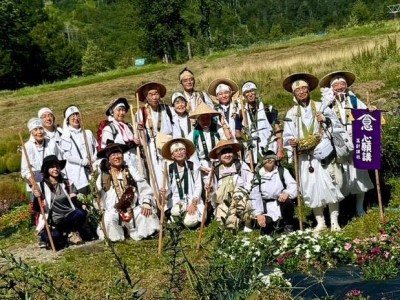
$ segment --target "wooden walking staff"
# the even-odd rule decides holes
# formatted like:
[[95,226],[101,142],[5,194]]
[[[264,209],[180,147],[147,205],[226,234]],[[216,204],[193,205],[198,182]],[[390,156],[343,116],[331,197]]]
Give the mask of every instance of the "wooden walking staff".
[[[163,244],[163,231],[164,215],[165,217],[164,211],[166,200],[166,195],[164,194],[158,199],[157,200],[157,204],[160,211],[160,224],[159,231],[158,250],[158,254],[159,256],[162,252]],[[163,189],[166,190],[166,185],[168,176],[167,171],[168,173],[167,165],[167,161],[165,161],[164,164],[164,168],[163,185]]]
[[[147,136],[146,136],[144,124],[143,123],[143,127],[140,129],[140,136],[144,151],[149,172],[150,182],[150,184],[152,188],[156,199],[159,199],[159,195],[157,185],[155,181],[155,176],[154,169],[152,164],[148,146],[147,141]],[[137,92],[136,95],[137,103],[139,106],[139,98]]]
[[[380,183],[379,170],[375,169],[374,171],[376,180],[376,185],[378,200],[379,209],[380,213],[381,222],[385,224],[386,220],[383,207],[381,194]],[[371,102],[369,96],[369,92],[367,92],[367,105],[369,110],[373,110],[371,108]],[[382,122],[382,117],[381,120]]]
[[[133,111],[133,107],[131,106],[130,108],[132,123],[134,137],[140,138],[139,137],[139,135],[135,118]],[[138,163],[139,174],[142,176],[144,175],[142,162],[141,158],[139,145],[136,148],[136,155],[138,162]],[[139,106],[138,105],[137,110],[139,110]]]
[[209,177],[208,186],[206,189],[204,204],[204,206],[201,223],[199,233],[198,239],[196,247],[197,252],[200,249],[201,243],[204,227],[207,217],[208,205],[209,201],[208,200],[211,189],[211,185],[213,181],[214,175],[214,165],[212,162],[212,166],[211,169],[209,173]]
[[[240,98],[240,100],[242,108],[242,114],[243,126],[246,128],[248,128],[248,122],[247,115],[245,109],[245,104],[242,100],[242,98]],[[249,157],[250,169],[253,174],[254,172],[254,160],[253,153],[252,149],[248,149],[247,152]],[[251,135],[250,138],[252,138]],[[243,160],[244,162],[244,159]]]
[[[82,114],[80,111],[80,123],[83,135],[85,146],[86,151],[87,153],[87,157],[90,163],[89,166],[92,176],[94,176],[95,171],[94,171],[92,163],[92,159],[89,145],[87,135],[85,129]],[[101,196],[96,184],[94,184],[95,191],[96,195],[96,201],[98,208],[100,212],[102,208],[101,205]],[[106,228],[104,220],[104,216],[102,216],[101,221],[101,228],[103,232],[105,238],[109,239],[106,232]],[[100,173],[99,176],[101,176]]]
[[[44,200],[41,196],[39,197],[38,197],[41,214],[44,221],[45,229],[47,233],[52,251],[55,252],[56,250],[51,232],[51,230],[47,221],[46,215],[42,203]],[[38,191],[40,190],[38,185],[35,179],[34,172],[33,172],[29,157],[22,138],[21,133],[19,133],[20,140],[23,151],[24,154],[27,161],[27,163],[31,177],[30,176],[30,181],[33,189]],[[44,148],[43,151],[45,151]]]
[[299,229],[303,231],[302,212],[301,194],[300,183],[300,178],[298,162],[298,155],[297,146],[295,147],[293,147],[294,165],[295,171],[295,175],[297,191],[298,212],[299,216]]

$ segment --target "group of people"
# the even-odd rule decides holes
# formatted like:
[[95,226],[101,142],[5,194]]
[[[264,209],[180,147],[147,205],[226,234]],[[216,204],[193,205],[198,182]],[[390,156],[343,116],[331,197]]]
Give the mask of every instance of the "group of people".
[[[82,115],[78,107],[73,105],[65,109],[62,129],[56,126],[53,112],[48,108],[40,108],[37,118],[29,119],[28,126],[31,135],[25,146],[27,155],[22,157],[21,174],[27,180],[32,202],[45,206],[49,223],[63,236],[69,236],[71,244],[82,239],[107,236],[114,242],[128,237],[138,240],[151,236],[159,230],[160,211],[166,214],[168,222],[175,222],[180,215],[186,227],[198,227],[207,213],[208,220],[213,217],[230,229],[250,231],[257,227],[264,233],[269,233],[278,227],[287,232],[295,231],[294,208],[299,192],[305,204],[313,209],[317,224],[314,230],[321,231],[327,229],[323,209],[328,206],[330,213],[330,227],[332,231],[340,230],[338,219],[340,201],[350,194],[356,194],[357,215],[364,214],[364,193],[373,187],[367,171],[355,169],[352,160],[352,147],[348,144],[347,155],[338,157],[329,131],[339,132],[351,145],[351,109],[367,108],[349,89],[356,77],[350,72],[339,71],[328,74],[320,80],[308,73],[291,74],[283,82],[283,88],[293,95],[294,104],[281,123],[277,110],[260,99],[256,83],[247,80],[241,88],[231,79],[217,79],[210,82],[207,92],[195,90],[195,75],[187,67],[178,74],[183,91],[172,93],[171,106],[165,104],[166,87],[160,83],[150,81],[137,89],[138,110],[129,123],[124,119],[131,108],[126,98],[118,98],[111,101],[104,112],[108,119],[100,123],[97,138],[88,130],[83,130]],[[99,204],[104,213],[102,224],[93,235],[88,228],[85,207],[79,200],[79,196],[95,192],[89,186],[91,178],[96,173],[96,191],[101,197]],[[298,163],[299,175],[296,179],[280,163],[285,155],[285,148],[289,159]],[[322,102],[311,101],[310,94],[320,84]],[[47,242],[40,215],[36,223],[38,233]]]

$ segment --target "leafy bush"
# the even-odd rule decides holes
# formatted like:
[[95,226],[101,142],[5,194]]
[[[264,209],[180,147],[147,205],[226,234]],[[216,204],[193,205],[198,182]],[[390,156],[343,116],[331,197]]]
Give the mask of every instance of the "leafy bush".
[[400,177],[400,161],[397,156],[400,152],[399,134],[400,126],[400,117],[392,117],[387,119],[387,124],[383,126],[382,143],[382,153],[383,151],[382,160],[382,169],[384,176],[386,180],[390,178]]
[[4,157],[0,157],[0,174],[5,174],[7,171],[6,163],[5,162]]
[[11,153],[7,155],[6,166],[8,171],[11,172],[17,172],[20,170],[21,158],[21,154],[17,153]]
[[29,206],[27,205],[23,205],[14,209],[0,218],[0,233],[5,231],[9,229],[28,227],[30,223],[30,217]]

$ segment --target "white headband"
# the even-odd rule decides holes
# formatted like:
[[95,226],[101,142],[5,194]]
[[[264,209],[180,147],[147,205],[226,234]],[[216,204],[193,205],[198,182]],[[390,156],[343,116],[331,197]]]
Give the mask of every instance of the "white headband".
[[43,128],[43,125],[41,119],[37,118],[32,118],[28,121],[27,126],[29,130],[30,133],[33,129],[38,128]]
[[257,88],[257,86],[252,82],[246,82],[242,87],[242,94],[244,94],[244,93],[252,90],[256,90]]
[[222,84],[219,84],[216,88],[216,94],[217,94],[223,91],[231,91],[231,90],[230,86],[220,83]]
[[170,147],[170,151],[171,153],[176,152],[174,151],[184,148],[182,149],[186,149],[186,147],[183,143],[179,142],[177,142],[173,144]]
[[304,87],[309,87],[308,83],[306,81],[302,80],[296,80],[298,81],[294,81],[292,84],[292,91],[294,92],[297,88]]
[[38,112],[38,118],[41,118],[43,114],[44,115],[46,113],[51,113],[54,117],[54,114],[51,109],[47,108],[48,107],[45,107],[41,108]]
[[332,78],[332,79],[330,83],[331,88],[335,83],[342,82],[346,83],[347,85],[347,80],[346,82],[345,78],[341,77],[336,77]]
[[113,111],[117,109],[119,107],[124,107],[126,111],[126,109],[125,104],[121,102],[119,103],[113,107]]
[[80,113],[79,109],[75,106],[71,106],[67,108],[65,112],[65,119],[67,120],[72,114],[76,113]]

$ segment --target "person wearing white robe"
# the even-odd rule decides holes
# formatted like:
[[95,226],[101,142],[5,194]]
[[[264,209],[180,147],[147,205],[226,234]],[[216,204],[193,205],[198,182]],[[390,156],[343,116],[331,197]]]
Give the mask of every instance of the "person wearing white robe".
[[158,191],[162,185],[162,175],[163,159],[160,152],[163,145],[168,139],[172,138],[173,129],[172,128],[172,113],[170,107],[163,103],[161,99],[165,96],[166,92],[165,86],[161,84],[153,82],[143,84],[136,92],[141,102],[146,102],[144,106],[137,114],[138,124],[138,129],[145,131],[150,158],[150,160],[145,163],[151,164],[154,170],[155,180],[153,188]]
[[204,103],[201,103],[194,112],[190,113],[190,119],[197,119],[197,126],[189,133],[188,139],[192,141],[196,148],[195,152],[191,159],[195,163],[200,165],[200,169],[204,184],[206,183],[211,167],[211,161],[209,155],[209,153],[218,142],[220,139],[226,139],[225,132],[229,130],[226,124],[225,128],[220,126],[213,118],[214,117],[220,116],[220,113],[211,108]]
[[125,144],[129,146],[129,150],[124,153],[124,160],[129,166],[133,166],[138,169],[139,169],[138,161],[136,153],[136,148],[140,143],[138,136],[134,136],[133,128],[128,125],[124,120],[127,112],[129,111],[130,107],[126,98],[119,97],[115,99],[110,102],[107,108],[106,113],[109,122],[110,123],[103,128],[101,139],[101,147],[102,149],[106,147],[108,141],[113,141],[114,143]]
[[213,102],[208,94],[202,91],[196,91],[195,86],[196,81],[193,72],[186,67],[179,73],[179,80],[181,85],[183,89],[182,93],[187,101],[188,103],[188,109],[189,113],[195,111],[197,107],[200,103],[206,103],[209,107],[213,108],[214,106]]
[[[167,202],[165,206],[165,211],[170,210],[172,217],[183,216],[183,221],[184,225],[190,228],[197,226],[201,222],[204,206],[201,196],[202,191],[201,176],[199,167],[192,162],[187,160],[195,151],[195,147],[190,140],[182,138],[176,138],[168,142],[163,146],[162,153],[163,157],[168,160],[173,161],[169,166],[168,171]],[[162,194],[166,192],[164,189],[161,189]]]
[[[64,114],[63,132],[60,143],[60,148],[62,149],[64,158],[67,162],[65,169],[66,176],[74,183],[79,193],[87,196],[90,192],[91,165],[95,162],[97,153],[97,142],[91,131],[86,129],[84,133],[83,131],[81,127],[80,111],[77,107],[72,105],[66,108]],[[85,144],[85,139],[84,134],[86,135],[88,145]],[[89,154],[87,151],[88,148]]]
[[[99,158],[107,159],[109,166],[104,165],[97,179],[96,184],[101,196],[101,207],[104,211],[104,222],[106,234],[111,241],[121,241],[125,239],[123,227],[125,227],[130,237],[135,240],[140,240],[150,236],[159,229],[159,221],[156,212],[156,205],[154,199],[154,195],[151,188],[135,167],[131,166],[126,166],[123,160],[123,153],[128,150],[127,145],[113,143],[108,145],[97,154]],[[133,188],[134,194],[126,211],[118,211],[114,206],[120,202],[122,196],[129,186]],[[97,231],[100,239],[104,239],[104,234],[102,228]]]
[[[318,225],[313,229],[316,231],[321,231],[326,229],[325,220],[323,210],[326,205],[329,207],[332,231],[337,231],[341,229],[338,222],[339,208],[339,203],[344,197],[340,190],[341,186],[341,171],[336,163],[329,159],[325,162],[316,158],[315,148],[304,153],[298,154],[298,159],[301,189],[304,202],[308,207],[312,208]],[[339,122],[333,113],[329,108],[325,109],[323,114],[319,111],[321,104],[310,100],[310,91],[314,89],[318,84],[318,80],[315,76],[305,73],[297,73],[289,76],[284,80],[283,85],[285,89],[294,95],[295,105],[287,112],[285,120],[283,136],[284,146],[290,151],[298,146],[299,141],[312,134],[321,134],[319,127],[320,122],[326,122],[331,121],[332,126],[340,126]],[[326,140],[326,134],[323,134],[320,144]]]
[[173,126],[173,138],[187,138],[189,134],[192,130],[192,124],[194,121],[189,118],[189,114],[187,110],[187,101],[182,93],[176,92],[172,96],[172,106],[174,107]]
[[218,104],[214,105],[215,110],[221,113],[220,122],[221,126],[228,125],[230,132],[225,134],[228,140],[235,140],[235,136],[238,120],[239,122],[239,115],[241,108],[239,101],[232,99],[239,89],[237,84],[233,80],[227,79],[215,79],[209,84],[208,90],[209,94],[213,96],[218,100]]
[[[320,86],[325,89],[323,95],[323,100],[330,101],[334,104],[332,109],[340,121],[349,138],[352,139],[351,109],[368,109],[368,107],[349,90],[349,88],[355,80],[355,76],[352,72],[338,71],[327,74],[321,79]],[[374,187],[367,170],[356,169],[354,166],[352,152],[348,160],[342,163],[343,169],[344,170],[342,192],[346,196],[352,194],[356,195],[356,215],[359,216],[365,214],[364,207],[364,197],[366,192]]]
[[46,107],[42,107],[38,112],[38,116],[42,121],[46,137],[51,140],[54,140],[57,146],[59,146],[61,138],[62,133],[62,129],[55,123],[55,117],[53,112],[50,108]]
[[[260,179],[259,186],[255,188],[254,197],[251,202],[252,206],[253,214],[256,219],[259,226],[266,232],[271,232],[273,222],[277,222],[280,219],[282,219],[285,233],[293,231],[294,227],[293,221],[294,207],[293,201],[297,196],[297,187],[296,182],[287,169],[277,165],[277,156],[273,151],[269,150],[264,153],[264,163],[259,172]],[[279,168],[283,168],[283,183],[279,172]]]

